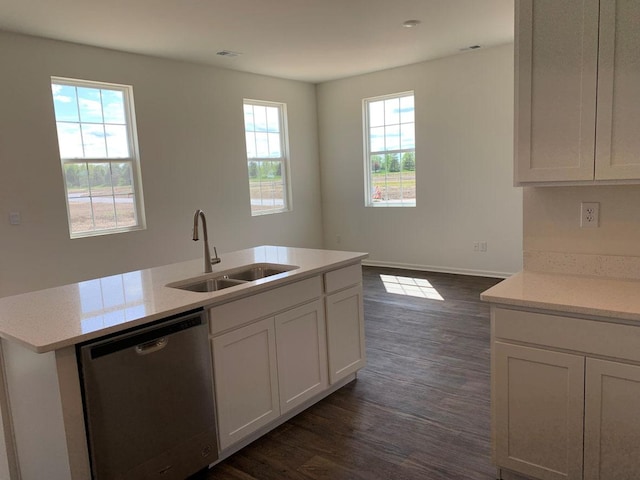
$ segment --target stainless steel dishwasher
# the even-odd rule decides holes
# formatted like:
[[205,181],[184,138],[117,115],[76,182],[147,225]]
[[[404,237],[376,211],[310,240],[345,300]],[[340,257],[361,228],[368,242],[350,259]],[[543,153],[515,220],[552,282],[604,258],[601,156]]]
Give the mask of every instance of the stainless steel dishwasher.
[[181,480],[205,467],[217,459],[218,452],[212,377],[212,365],[208,336],[208,325],[204,311],[196,311],[166,319],[158,323],[78,346],[78,355],[93,479],[98,480],[137,480],[146,479]]

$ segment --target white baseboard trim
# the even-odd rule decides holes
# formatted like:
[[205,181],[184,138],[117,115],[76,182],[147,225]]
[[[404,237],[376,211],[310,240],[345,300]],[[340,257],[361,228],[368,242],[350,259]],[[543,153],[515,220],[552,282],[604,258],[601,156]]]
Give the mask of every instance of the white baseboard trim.
[[361,265],[370,266],[383,267],[433,272],[485,277],[500,278],[509,278],[514,273],[466,269],[450,267],[410,264],[392,262],[388,262],[369,260],[363,260]]

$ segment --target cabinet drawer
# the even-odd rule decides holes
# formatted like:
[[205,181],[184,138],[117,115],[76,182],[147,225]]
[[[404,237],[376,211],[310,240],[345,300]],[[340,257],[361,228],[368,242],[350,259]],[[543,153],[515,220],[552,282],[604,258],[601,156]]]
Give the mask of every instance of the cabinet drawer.
[[505,309],[493,307],[492,312],[493,331],[495,339],[514,340],[534,344],[616,358],[627,359],[633,361],[640,361],[640,326],[619,324],[539,313]]
[[320,297],[322,293],[322,286],[321,277],[317,276],[288,285],[280,287],[242,299],[213,307],[209,309],[210,327],[211,334],[215,335],[226,330],[231,329],[268,315],[272,315],[278,312]]
[[359,263],[350,266],[328,272],[324,275],[325,289],[325,293],[330,293],[362,282],[362,268]]

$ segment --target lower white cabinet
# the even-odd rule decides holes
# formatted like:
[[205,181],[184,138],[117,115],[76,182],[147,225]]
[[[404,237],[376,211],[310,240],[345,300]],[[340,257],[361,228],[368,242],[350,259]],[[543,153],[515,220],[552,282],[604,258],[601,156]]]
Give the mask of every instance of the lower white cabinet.
[[324,311],[319,300],[275,316],[277,363],[281,413],[285,413],[300,404],[326,389],[328,385],[326,331]]
[[216,337],[212,339],[215,386],[220,448],[224,449],[277,418],[280,414],[277,369],[275,328],[273,318],[268,318]]
[[640,366],[587,358],[585,409],[585,443],[584,480],[631,480],[640,478]]
[[584,391],[584,357],[534,348],[495,342],[494,347],[495,417],[496,459],[499,466],[544,480],[577,480],[582,478],[583,413]]
[[260,430],[266,431],[280,417],[340,386],[339,381],[347,382],[365,363],[364,320],[362,290],[362,276],[360,264],[354,264],[271,290],[209,308],[215,390],[220,450],[229,452],[242,446],[241,441]]
[[327,388],[328,384],[324,309],[320,300],[312,302],[212,338],[215,386],[220,446],[222,450],[239,441]]
[[357,285],[327,296],[326,301],[328,347],[329,361],[329,380],[332,384],[364,367],[366,363],[362,285]]
[[640,326],[492,307],[492,401],[494,461],[498,467],[538,480],[637,480],[640,476],[640,354]]

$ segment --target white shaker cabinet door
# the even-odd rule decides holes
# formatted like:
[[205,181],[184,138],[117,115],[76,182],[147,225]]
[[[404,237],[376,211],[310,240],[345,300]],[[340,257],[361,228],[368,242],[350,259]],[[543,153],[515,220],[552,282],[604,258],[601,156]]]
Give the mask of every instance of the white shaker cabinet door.
[[493,353],[494,370],[493,375],[494,401],[493,410],[495,426],[495,458],[497,465],[541,480],[582,480],[584,377],[584,357],[580,356],[503,343],[495,341]]
[[595,180],[626,179],[640,179],[640,35],[639,31],[640,7],[638,0],[608,0],[600,2],[600,34],[599,43],[596,163]]
[[329,379],[331,384],[355,372],[366,365],[362,287],[358,285],[328,296],[326,298],[327,331],[329,362]]
[[598,37],[598,0],[517,0],[516,5],[515,138],[515,183],[593,180],[594,176]]
[[275,330],[273,317],[271,317],[216,337],[212,339],[214,371],[214,380],[216,393],[220,447],[223,450],[280,416],[276,355]]
[[585,459],[584,480],[631,480],[638,479],[640,474],[640,366],[630,365],[588,358],[586,379],[585,424]]
[[288,411],[326,389],[328,385],[327,352],[326,347],[326,328],[324,312],[322,302],[318,300],[275,316],[277,359],[281,414]]

